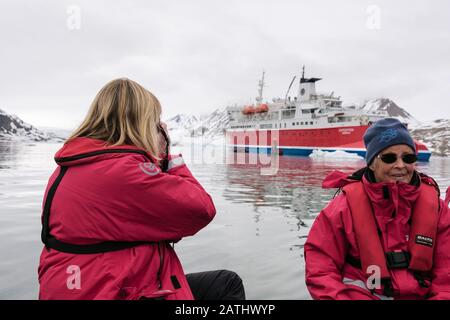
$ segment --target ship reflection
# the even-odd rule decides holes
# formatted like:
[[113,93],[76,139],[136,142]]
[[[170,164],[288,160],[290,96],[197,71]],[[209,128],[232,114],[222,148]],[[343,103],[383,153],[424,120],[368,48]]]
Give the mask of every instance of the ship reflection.
[[280,210],[289,223],[294,225],[293,232],[302,231],[300,237],[305,237],[310,226],[316,216],[327,204],[336,192],[336,190],[326,190],[321,188],[322,181],[329,172],[336,170],[351,173],[365,165],[364,160],[332,159],[320,160],[307,157],[279,156],[277,174],[269,175],[261,174],[261,168],[266,167],[260,163],[254,163],[251,158],[253,154],[239,154],[242,164],[236,163],[237,155],[230,155],[233,159],[227,161],[226,172],[227,186],[224,190],[224,198],[230,202],[239,203],[247,203],[253,206],[255,224],[260,221],[261,215]]

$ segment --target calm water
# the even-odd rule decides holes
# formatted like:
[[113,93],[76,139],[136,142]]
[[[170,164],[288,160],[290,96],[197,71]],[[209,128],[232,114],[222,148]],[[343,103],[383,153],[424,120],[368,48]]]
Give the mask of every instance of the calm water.
[[[181,148],[191,170],[214,199],[218,215],[212,223],[194,237],[186,238],[175,246],[186,272],[192,272],[224,268],[236,271],[243,278],[248,299],[310,299],[304,283],[304,269],[303,246],[310,227],[316,215],[333,196],[335,190],[322,190],[319,185],[326,174],[334,169],[350,172],[363,166],[364,162],[360,160],[314,160],[309,158],[281,157],[277,175],[261,175],[259,167],[255,165],[224,164],[219,161],[201,161],[189,155],[198,154],[193,148]],[[48,177],[54,169],[53,155],[60,145],[41,143],[0,143],[0,299],[36,299],[38,293],[37,266],[42,245],[40,241],[40,219],[42,198]],[[450,185],[450,158],[432,157],[431,163],[419,164],[419,169],[435,178],[443,191]]]

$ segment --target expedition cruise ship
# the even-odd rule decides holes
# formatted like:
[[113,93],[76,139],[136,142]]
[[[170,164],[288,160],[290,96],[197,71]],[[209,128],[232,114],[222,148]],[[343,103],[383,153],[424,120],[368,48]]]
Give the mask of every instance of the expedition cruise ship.
[[[305,78],[304,66],[297,94],[292,100],[288,95],[296,77],[292,81],[284,99],[279,98],[273,99],[271,103],[263,102],[264,72],[259,83],[258,96],[254,105],[226,107],[230,121],[226,131],[226,138],[227,146],[233,147],[235,151],[256,152],[270,153],[275,150],[284,155],[297,155],[306,156],[318,149],[325,151],[335,151],[340,150],[365,156],[366,151],[363,141],[363,136],[368,127],[374,122],[389,115],[384,111],[368,111],[354,107],[343,107],[341,99],[332,93],[328,95],[316,93],[316,83],[322,78]],[[416,141],[419,161],[428,161],[432,154],[423,143]]]

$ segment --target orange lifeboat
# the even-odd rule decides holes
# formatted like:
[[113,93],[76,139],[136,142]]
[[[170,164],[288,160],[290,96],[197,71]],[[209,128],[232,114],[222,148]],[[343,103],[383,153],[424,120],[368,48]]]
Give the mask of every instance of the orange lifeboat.
[[269,109],[267,104],[259,104],[261,105],[257,106],[255,110],[257,113],[261,113],[268,112]]
[[255,109],[253,106],[249,105],[250,106],[245,106],[242,111],[243,114],[247,115],[255,113],[256,110]]

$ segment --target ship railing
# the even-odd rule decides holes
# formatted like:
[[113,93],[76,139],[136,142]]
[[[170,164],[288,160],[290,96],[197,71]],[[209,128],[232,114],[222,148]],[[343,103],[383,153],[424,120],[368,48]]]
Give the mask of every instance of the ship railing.
[[263,114],[256,114],[244,116],[237,118],[234,119],[234,121],[241,123],[252,121],[263,121],[274,120],[278,120],[278,113],[272,113],[268,114],[267,113]]

